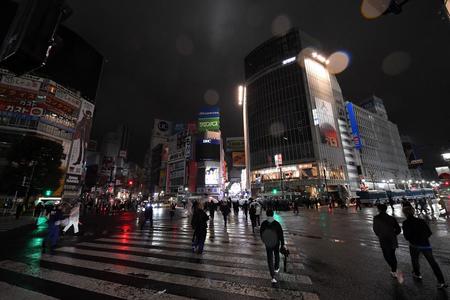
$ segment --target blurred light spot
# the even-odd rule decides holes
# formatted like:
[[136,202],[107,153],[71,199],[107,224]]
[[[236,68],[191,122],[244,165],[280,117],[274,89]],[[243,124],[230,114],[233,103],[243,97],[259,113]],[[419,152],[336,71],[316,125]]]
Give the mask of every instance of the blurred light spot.
[[176,47],[178,51],[181,55],[188,56],[192,54],[194,49],[194,45],[192,41],[189,37],[185,35],[180,35],[182,36],[178,36],[176,40]]
[[327,67],[329,73],[334,74],[338,74],[342,72],[348,67],[350,60],[349,55],[346,53],[342,51],[338,51],[329,56],[327,62],[328,62]]
[[401,51],[397,51],[392,53],[385,58],[382,63],[382,69],[385,74],[393,76],[397,75],[407,70],[409,67],[411,63],[411,58],[409,54],[405,52]]
[[269,130],[271,135],[275,137],[279,137],[283,135],[285,131],[284,125],[283,124],[279,122],[276,122],[271,125]]
[[306,58],[312,57],[312,53],[316,50],[314,48],[310,47],[306,47],[301,50],[297,56],[297,62],[299,66],[303,68],[305,67],[305,63],[304,62]]
[[212,89],[210,89],[205,92],[204,97],[205,102],[209,105],[216,105],[219,101],[219,97],[220,99],[218,92]]
[[370,19],[374,19],[380,17],[388,8],[391,0],[363,0],[361,6],[361,13],[365,18]]
[[276,36],[281,36],[287,33],[288,31],[291,27],[291,23],[289,19],[286,15],[279,15],[273,20],[272,25],[272,34]]

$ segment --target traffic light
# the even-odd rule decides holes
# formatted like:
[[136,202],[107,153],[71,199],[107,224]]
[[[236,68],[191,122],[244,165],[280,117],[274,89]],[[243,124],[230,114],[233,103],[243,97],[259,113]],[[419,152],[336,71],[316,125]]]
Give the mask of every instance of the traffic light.
[[44,191],[44,195],[47,197],[51,196],[52,194],[52,190],[48,189]]
[[134,182],[132,181],[134,180],[129,180],[128,183],[129,186],[132,186]]
[[275,196],[276,195],[278,191],[277,190],[276,188],[272,190],[272,192]]

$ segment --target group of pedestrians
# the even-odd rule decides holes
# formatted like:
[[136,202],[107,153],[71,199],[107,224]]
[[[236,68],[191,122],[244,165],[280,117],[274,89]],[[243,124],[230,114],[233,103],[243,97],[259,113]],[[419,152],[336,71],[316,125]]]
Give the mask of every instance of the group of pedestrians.
[[[283,231],[281,224],[274,219],[274,211],[269,208],[266,211],[267,219],[261,223],[262,205],[250,197],[248,200],[243,203],[242,208],[245,218],[246,224],[249,216],[251,221],[253,234],[255,232],[255,228],[260,226],[260,236],[266,248],[267,262],[272,284],[278,283],[275,276],[280,270],[280,249],[284,254],[286,250]],[[192,214],[191,225],[193,229],[192,244],[192,253],[203,254],[208,226],[208,221],[213,219],[216,210],[210,210],[212,202],[193,201],[192,206]],[[228,219],[231,212],[231,208],[236,209],[231,201],[221,201],[218,206],[224,221],[224,228],[227,228]],[[209,211],[209,217],[206,212],[206,211]]]
[[403,275],[397,268],[397,261],[395,252],[398,247],[398,242],[397,237],[403,229],[404,238],[409,242],[409,248],[413,272],[412,277],[420,281],[422,277],[420,269],[419,258],[421,254],[426,258],[436,277],[438,282],[437,287],[441,289],[447,287],[443,274],[438,264],[434,258],[429,238],[433,234],[425,221],[416,217],[414,208],[410,205],[403,206],[403,212],[407,219],[403,223],[401,228],[395,218],[387,214],[387,206],[381,203],[378,207],[379,214],[374,217],[373,225],[373,229],[379,240],[383,255],[391,270],[391,276],[397,279],[401,284],[404,280]]

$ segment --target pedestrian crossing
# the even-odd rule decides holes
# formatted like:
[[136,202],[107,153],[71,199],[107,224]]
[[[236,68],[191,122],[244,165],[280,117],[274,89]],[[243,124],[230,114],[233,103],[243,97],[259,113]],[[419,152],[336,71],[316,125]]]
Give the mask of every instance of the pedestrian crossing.
[[149,228],[130,230],[123,230],[119,227],[108,235],[57,248],[54,255],[37,253],[33,254],[21,261],[7,260],[0,261],[0,289],[7,293],[1,293],[0,299],[153,299],[319,299],[313,288],[312,283],[302,263],[303,256],[294,245],[287,232],[285,239],[291,253],[288,264],[288,271],[277,274],[278,285],[272,285],[267,265],[265,249],[260,240],[259,233],[252,234],[250,225],[245,225],[242,220],[229,223],[228,228],[224,229],[221,217],[210,223],[203,255],[193,253],[191,247],[193,233],[186,218],[172,223],[168,221],[155,224],[153,229]]

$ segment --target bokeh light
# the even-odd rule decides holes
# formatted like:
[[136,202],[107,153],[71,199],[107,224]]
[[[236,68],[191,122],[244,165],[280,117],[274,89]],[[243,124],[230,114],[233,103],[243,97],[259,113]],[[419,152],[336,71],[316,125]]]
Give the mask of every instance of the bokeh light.
[[382,69],[384,73],[388,75],[393,76],[397,75],[405,71],[410,67],[411,63],[411,56],[407,53],[403,51],[397,51],[390,54],[383,60],[382,65]]
[[350,62],[350,58],[348,54],[346,52],[340,51],[336,51],[338,52],[335,52],[329,56],[327,62],[328,60],[327,68],[330,74],[338,74],[344,71],[348,67]]
[[176,42],[176,46],[177,50],[181,55],[188,56],[192,54],[194,50],[194,46],[193,42],[188,36],[184,35],[181,35],[177,37]]
[[273,20],[272,25],[272,34],[276,36],[281,36],[287,33],[291,27],[291,22],[289,18],[285,15],[279,15]]
[[314,48],[310,47],[306,47],[301,50],[297,56],[297,62],[300,67],[303,68],[305,67],[305,59],[311,57],[313,52],[316,51]]
[[216,105],[219,101],[220,97],[217,91],[216,91],[212,89],[208,89],[204,94],[204,98],[205,102],[209,105]]
[[370,19],[374,19],[379,17],[389,8],[390,0],[363,0],[361,4],[361,13],[365,18]]

